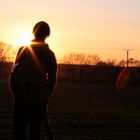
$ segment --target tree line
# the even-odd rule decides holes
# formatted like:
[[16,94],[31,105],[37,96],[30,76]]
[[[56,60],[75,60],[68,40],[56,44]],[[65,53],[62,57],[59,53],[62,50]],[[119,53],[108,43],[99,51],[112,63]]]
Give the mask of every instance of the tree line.
[[[118,66],[123,67],[127,65],[127,61],[127,60],[120,60],[118,63],[115,59],[111,58],[113,59],[108,59],[107,61],[103,61],[97,54],[85,54],[75,53],[71,53],[63,57],[63,59],[61,61],[62,64],[67,64],[82,65],[98,65],[96,66],[103,65],[114,66]],[[129,61],[129,66],[134,67],[140,67],[140,60],[137,60],[133,58],[130,58],[128,61]]]
[[[71,53],[63,57],[60,63],[64,64],[68,64],[83,65],[104,65],[121,66],[126,66],[126,60],[120,60],[118,63],[116,60],[112,58],[113,59],[108,59],[107,61],[103,61],[97,54],[91,54],[75,53]],[[7,44],[3,42],[0,42],[0,64],[7,62],[13,62],[15,58],[16,52],[16,48],[14,46]],[[140,60],[137,60],[133,58],[131,58],[127,61],[129,61],[129,65],[133,67],[140,67]]]
[[[126,62],[125,60],[121,60],[121,61],[117,63],[115,59],[109,59],[106,61],[102,61],[100,57],[98,55],[94,54],[91,55],[83,54],[72,53],[68,55],[63,57],[62,61],[61,59],[61,64],[58,64],[58,80],[64,81],[90,82],[97,82],[110,83],[115,82],[116,79],[120,71],[126,66]],[[14,63],[10,61],[15,59],[14,58],[16,53],[12,46],[10,45],[8,45],[2,42],[0,42],[0,78],[3,76],[9,75],[13,64]],[[140,83],[140,61],[130,58],[129,63],[131,70],[131,81],[134,83]]]

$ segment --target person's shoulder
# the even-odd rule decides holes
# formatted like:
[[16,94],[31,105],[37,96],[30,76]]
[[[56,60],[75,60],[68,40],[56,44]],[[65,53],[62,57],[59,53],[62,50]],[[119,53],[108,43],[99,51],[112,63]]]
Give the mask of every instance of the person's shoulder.
[[51,55],[55,55],[53,51],[52,51],[47,43],[43,46],[43,50],[44,49]]
[[25,46],[21,46],[18,50],[18,53],[17,54],[23,53],[25,49]]
[[17,50],[19,51],[23,50],[24,46],[22,46]]
[[24,51],[28,49],[25,49],[28,47],[26,46],[21,46],[20,48],[19,46],[18,52]]

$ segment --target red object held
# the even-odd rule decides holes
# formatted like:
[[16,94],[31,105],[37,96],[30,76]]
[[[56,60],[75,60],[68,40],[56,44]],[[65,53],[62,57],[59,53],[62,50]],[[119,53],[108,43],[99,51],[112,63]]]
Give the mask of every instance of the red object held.
[[123,68],[123,69],[119,74],[116,81],[116,87],[117,89],[121,89],[127,85],[129,80],[130,74],[129,69],[127,68]]

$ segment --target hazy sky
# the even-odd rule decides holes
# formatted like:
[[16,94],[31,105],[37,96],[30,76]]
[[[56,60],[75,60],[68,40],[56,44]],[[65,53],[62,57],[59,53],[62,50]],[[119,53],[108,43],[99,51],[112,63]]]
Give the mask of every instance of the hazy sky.
[[61,57],[67,53],[76,52],[83,53],[98,54],[101,59],[106,59],[111,58],[120,60],[121,59],[126,59],[126,53],[123,49],[133,49],[133,51],[130,51],[130,57],[140,60],[140,0],[0,0],[0,20],[1,18],[0,27],[0,41],[12,44],[16,40],[20,40],[19,36],[20,36],[26,32],[31,33],[33,27],[35,23],[41,20],[44,20],[49,23],[52,31],[50,38],[48,40],[51,49],[55,51],[57,57]]

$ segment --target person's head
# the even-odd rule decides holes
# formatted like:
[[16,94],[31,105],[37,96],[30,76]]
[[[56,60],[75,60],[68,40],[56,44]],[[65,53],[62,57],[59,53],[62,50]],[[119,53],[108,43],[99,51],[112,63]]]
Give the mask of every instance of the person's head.
[[49,25],[45,22],[43,21],[39,21],[41,22],[36,23],[33,29],[33,33],[35,37],[35,39],[43,41],[50,35],[50,29]]

